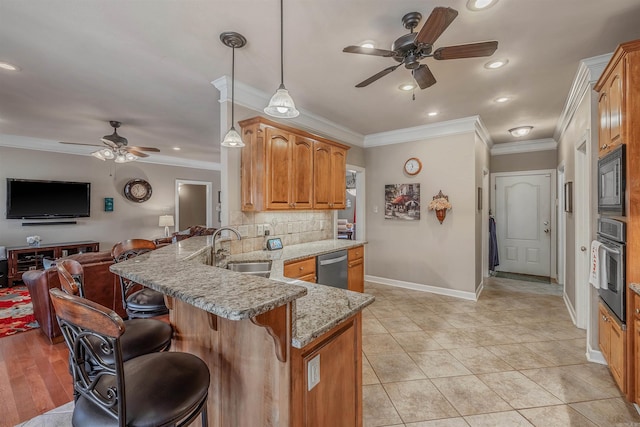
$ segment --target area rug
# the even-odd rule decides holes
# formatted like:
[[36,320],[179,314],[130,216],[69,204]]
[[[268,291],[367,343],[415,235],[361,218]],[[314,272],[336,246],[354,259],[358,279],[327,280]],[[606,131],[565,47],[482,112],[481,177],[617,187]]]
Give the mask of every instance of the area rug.
[[0,289],[0,338],[40,327],[35,319],[30,294],[25,286],[15,286],[13,287]]
[[518,280],[531,282],[542,283],[551,283],[549,277],[542,276],[538,276],[522,274],[505,272],[500,272],[500,271],[496,273],[495,277],[505,278]]

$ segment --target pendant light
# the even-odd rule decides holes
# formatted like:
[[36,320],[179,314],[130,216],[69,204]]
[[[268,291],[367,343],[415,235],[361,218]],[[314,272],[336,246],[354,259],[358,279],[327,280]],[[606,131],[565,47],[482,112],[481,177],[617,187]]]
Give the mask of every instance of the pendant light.
[[281,35],[281,84],[270,100],[269,105],[264,110],[265,113],[273,117],[282,118],[294,118],[298,116],[299,112],[296,108],[293,100],[284,85],[283,68],[283,0],[280,0]]
[[240,48],[246,45],[246,38],[237,32],[225,32],[220,35],[221,42],[232,49],[232,84],[231,88],[232,106],[232,115],[231,119],[232,123],[231,127],[221,142],[221,147],[240,148],[245,146],[239,133],[235,130],[234,123],[234,92],[235,78],[234,74],[235,64],[235,48]]

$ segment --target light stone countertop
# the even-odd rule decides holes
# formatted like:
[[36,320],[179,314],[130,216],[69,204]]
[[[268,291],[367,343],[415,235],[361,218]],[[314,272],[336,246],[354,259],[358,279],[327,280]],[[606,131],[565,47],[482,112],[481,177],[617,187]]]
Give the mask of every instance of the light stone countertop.
[[630,289],[634,291],[635,293],[640,295],[640,284],[634,283],[630,283],[629,285]]
[[343,240],[326,240],[289,246],[277,251],[257,251],[230,256],[226,261],[272,260],[270,279],[238,273],[209,265],[211,254],[211,235],[191,238],[166,246],[124,262],[111,265],[110,270],[115,273],[226,319],[239,320],[250,318],[292,301],[293,308],[292,345],[296,348],[302,348],[324,333],[372,303],[375,298],[371,295],[301,281],[283,277],[284,261],[293,261],[362,245],[363,241]]

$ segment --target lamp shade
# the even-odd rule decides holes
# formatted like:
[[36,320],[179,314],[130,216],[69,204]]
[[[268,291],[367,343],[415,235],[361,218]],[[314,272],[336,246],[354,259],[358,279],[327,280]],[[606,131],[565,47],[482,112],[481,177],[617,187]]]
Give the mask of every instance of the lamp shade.
[[163,227],[166,226],[174,226],[174,219],[172,215],[161,215],[159,218],[159,226]]
[[241,137],[234,127],[232,126],[225,136],[221,144],[222,146],[227,147],[240,148],[246,146],[243,142]]
[[264,109],[265,113],[273,117],[284,118],[293,118],[298,116],[299,112],[295,107],[294,102],[287,89],[282,85],[281,85],[271,99],[268,106]]

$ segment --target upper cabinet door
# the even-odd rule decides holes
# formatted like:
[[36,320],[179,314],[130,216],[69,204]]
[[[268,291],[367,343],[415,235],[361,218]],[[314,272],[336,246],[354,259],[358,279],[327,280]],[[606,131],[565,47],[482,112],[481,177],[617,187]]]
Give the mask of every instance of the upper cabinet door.
[[315,184],[314,203],[314,208],[319,209],[330,209],[333,197],[333,193],[331,145],[323,142],[316,141],[314,147],[314,180]]
[[346,150],[333,146],[331,153],[331,157],[332,175],[331,173],[333,191],[331,207],[333,209],[345,209],[346,205]]
[[267,209],[290,209],[290,186],[292,162],[292,152],[293,136],[288,133],[272,127],[266,127],[265,132],[266,162],[265,203]]
[[313,206],[313,196],[314,192],[313,179],[314,157],[314,141],[305,137],[296,136],[292,148],[292,153],[291,157],[292,161],[291,169],[292,173],[290,184],[290,199],[291,207],[295,209],[311,209]]
[[614,146],[624,143],[622,136],[623,104],[624,93],[623,95],[624,69],[625,59],[623,58],[616,66],[608,86],[609,104],[610,117],[609,121],[610,127],[610,143]]

